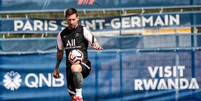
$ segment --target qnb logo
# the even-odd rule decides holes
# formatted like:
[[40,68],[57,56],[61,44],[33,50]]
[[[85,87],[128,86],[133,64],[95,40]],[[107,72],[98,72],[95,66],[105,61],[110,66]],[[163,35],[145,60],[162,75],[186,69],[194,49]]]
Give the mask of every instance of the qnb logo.
[[11,71],[10,73],[8,72],[4,75],[4,79],[3,80],[5,88],[10,89],[11,91],[15,91],[14,90],[19,88],[21,84],[20,84],[22,81],[20,74],[16,73],[18,72]]
[[79,0],[77,4],[80,5],[88,5],[86,4],[90,5],[94,5],[93,4],[95,0]]

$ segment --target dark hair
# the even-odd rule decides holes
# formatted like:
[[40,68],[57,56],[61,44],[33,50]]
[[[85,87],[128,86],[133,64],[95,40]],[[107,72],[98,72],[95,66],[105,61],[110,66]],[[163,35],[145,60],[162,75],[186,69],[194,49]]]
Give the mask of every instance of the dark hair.
[[74,8],[69,8],[66,10],[65,17],[66,19],[68,15],[69,16],[73,14],[76,14],[76,18],[78,15],[77,10]]

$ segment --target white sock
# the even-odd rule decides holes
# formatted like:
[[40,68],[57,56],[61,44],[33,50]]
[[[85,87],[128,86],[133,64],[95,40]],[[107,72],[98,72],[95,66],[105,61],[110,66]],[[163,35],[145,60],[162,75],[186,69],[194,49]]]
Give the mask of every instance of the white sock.
[[82,88],[80,89],[76,89],[76,98],[78,95],[81,99],[82,97]]

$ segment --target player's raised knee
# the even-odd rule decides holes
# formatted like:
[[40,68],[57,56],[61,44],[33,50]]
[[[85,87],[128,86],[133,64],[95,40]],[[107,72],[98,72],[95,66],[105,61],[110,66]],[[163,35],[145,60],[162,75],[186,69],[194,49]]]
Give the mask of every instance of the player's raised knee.
[[78,64],[73,64],[71,67],[71,71],[74,72],[81,72],[82,70],[81,66]]

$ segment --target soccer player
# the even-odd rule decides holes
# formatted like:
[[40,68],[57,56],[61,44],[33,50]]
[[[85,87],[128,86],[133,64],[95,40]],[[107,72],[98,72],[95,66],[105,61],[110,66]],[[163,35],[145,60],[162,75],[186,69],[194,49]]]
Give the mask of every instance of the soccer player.
[[95,50],[103,49],[99,44],[96,38],[91,33],[88,29],[78,24],[79,17],[77,13],[77,10],[73,8],[70,8],[66,10],[66,12],[65,19],[68,24],[68,27],[67,27],[58,34],[57,39],[57,60],[54,72],[53,73],[53,77],[55,78],[59,78],[59,68],[58,70],[61,60],[62,62],[63,56],[63,51],[65,48],[66,55],[67,58],[68,56],[69,52],[74,49],[78,49],[82,51],[84,55],[84,58],[82,63],[78,64],[71,64],[68,58],[66,60],[66,70],[67,86],[69,93],[72,99],[72,101],[83,101],[82,96],[82,86],[83,78],[85,78],[90,74],[91,68],[91,63],[88,59],[88,54],[87,50],[89,42],[92,45]]

